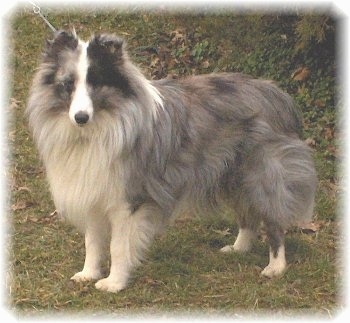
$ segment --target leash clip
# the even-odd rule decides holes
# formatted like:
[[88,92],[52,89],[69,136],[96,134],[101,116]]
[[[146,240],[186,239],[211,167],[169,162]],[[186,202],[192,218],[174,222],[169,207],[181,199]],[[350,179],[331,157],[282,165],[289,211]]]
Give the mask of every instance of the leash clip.
[[33,6],[33,10],[34,14],[36,14],[40,16],[51,30],[54,34],[57,30],[48,20],[42,13],[41,10],[41,8],[33,2],[31,1],[27,1]]

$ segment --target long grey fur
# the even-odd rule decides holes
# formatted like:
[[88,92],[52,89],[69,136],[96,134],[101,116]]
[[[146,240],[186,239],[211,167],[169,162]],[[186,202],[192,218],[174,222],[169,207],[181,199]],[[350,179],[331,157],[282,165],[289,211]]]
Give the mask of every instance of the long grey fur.
[[[123,40],[115,35],[104,34],[95,36],[87,43],[81,42],[74,34],[60,31],[48,42],[39,68],[34,79],[26,112],[41,156],[45,164],[55,203],[62,213],[85,232],[86,236],[95,238],[99,245],[86,253],[92,254],[81,272],[71,278],[79,281],[101,277],[98,267],[106,234],[100,232],[110,232],[112,263],[110,276],[96,283],[97,288],[110,291],[117,291],[125,287],[131,268],[138,264],[161,222],[166,222],[183,208],[195,209],[200,215],[209,212],[219,213],[221,205],[231,208],[237,216],[240,231],[233,249],[240,251],[249,250],[250,241],[261,222],[265,223],[270,244],[270,263],[262,273],[270,277],[281,274],[286,266],[284,255],[284,230],[294,224],[309,221],[312,217],[317,180],[311,151],[301,139],[302,127],[301,116],[291,97],[269,81],[261,80],[237,73],[212,74],[173,80],[148,81],[128,57]],[[86,124],[76,124],[74,115],[70,116],[71,104],[79,73],[78,62],[84,54],[83,63],[88,65],[86,75],[80,76],[80,85],[86,92],[89,114]]]

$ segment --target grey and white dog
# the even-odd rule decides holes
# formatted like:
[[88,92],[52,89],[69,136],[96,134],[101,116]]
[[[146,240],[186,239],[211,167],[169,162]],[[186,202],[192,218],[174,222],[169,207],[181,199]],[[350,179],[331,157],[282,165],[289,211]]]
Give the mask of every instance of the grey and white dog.
[[[108,34],[95,35],[87,42],[81,41],[74,32],[58,31],[53,40],[48,41],[32,86],[26,112],[39,151],[45,165],[52,195],[58,211],[80,229],[85,235],[86,257],[83,269],[71,278],[77,282],[97,279],[96,288],[112,292],[116,292],[126,287],[132,269],[139,264],[153,238],[180,209],[190,207],[202,213],[209,209],[218,211],[222,205],[232,208],[237,216],[239,232],[235,243],[222,248],[223,252],[244,252],[249,250],[261,221],[266,227],[270,248],[270,260],[262,274],[269,277],[280,275],[286,268],[284,241],[284,230],[295,223],[311,220],[317,180],[309,148],[300,140],[301,122],[299,114],[290,97],[268,81],[254,79],[246,75],[229,73],[194,76],[178,80],[148,81],[129,59],[122,38]],[[101,264],[110,245],[111,265],[109,277],[102,279]]]

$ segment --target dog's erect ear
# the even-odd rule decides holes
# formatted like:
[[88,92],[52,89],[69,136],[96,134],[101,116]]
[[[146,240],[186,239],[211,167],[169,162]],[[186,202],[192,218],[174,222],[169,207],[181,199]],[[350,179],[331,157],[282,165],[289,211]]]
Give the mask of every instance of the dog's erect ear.
[[75,32],[66,31],[62,30],[58,30],[60,31],[55,32],[54,37],[52,40],[47,40],[46,43],[46,47],[44,51],[44,58],[57,58],[60,52],[65,49],[69,49],[74,50],[77,48],[78,44],[78,39],[75,33]]
[[113,34],[99,34],[101,35],[96,35],[92,38],[90,42],[87,50],[88,56],[92,59],[102,60],[106,59],[109,61],[111,60],[115,62],[118,62],[122,60],[125,54],[124,47],[125,47],[125,43],[123,39]]

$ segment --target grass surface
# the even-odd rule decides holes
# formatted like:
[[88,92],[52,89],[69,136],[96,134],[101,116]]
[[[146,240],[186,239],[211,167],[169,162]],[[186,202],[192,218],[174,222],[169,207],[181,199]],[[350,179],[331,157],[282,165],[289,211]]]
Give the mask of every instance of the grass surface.
[[[103,313],[117,316],[144,313],[172,312],[227,315],[234,318],[238,314],[260,315],[260,311],[268,312],[269,318],[284,315],[294,316],[296,312],[334,316],[343,305],[339,291],[342,287],[341,266],[338,256],[338,246],[342,239],[341,220],[336,217],[337,196],[340,189],[336,173],[336,148],[334,132],[335,109],[333,76],[326,68],[312,67],[320,73],[318,83],[312,79],[302,85],[289,78],[301,60],[300,55],[292,67],[288,58],[278,57],[278,66],[265,60],[260,64],[258,54],[265,41],[281,41],[272,30],[258,35],[259,28],[253,16],[241,16],[228,13],[192,15],[159,12],[110,10],[106,12],[96,10],[55,12],[50,12],[50,20],[54,25],[64,28],[74,25],[79,35],[84,38],[99,30],[117,32],[127,38],[132,57],[150,78],[158,78],[169,74],[182,75],[231,70],[249,72],[258,77],[276,78],[296,99],[304,113],[305,137],[313,148],[320,181],[312,230],[291,229],[286,235],[286,250],[289,267],[284,276],[278,279],[269,280],[258,275],[268,262],[268,249],[263,231],[248,255],[222,254],[217,251],[224,245],[233,243],[238,229],[232,219],[218,217],[199,220],[186,217],[178,219],[168,230],[166,235],[158,238],[149,252],[148,260],[136,271],[128,288],[116,295],[95,290],[93,283],[79,284],[71,282],[69,278],[83,267],[84,249],[83,237],[67,224],[60,222],[55,214],[45,178],[45,173],[29,133],[23,114],[30,84],[44,40],[50,33],[44,23],[27,8],[19,8],[9,19],[12,27],[10,57],[12,79],[9,104],[6,110],[8,117],[8,140],[11,150],[11,166],[8,172],[8,181],[11,198],[9,214],[9,268],[7,278],[8,305],[17,315],[90,314]],[[281,28],[287,30],[293,26],[286,23]],[[286,43],[283,48],[288,53],[291,45]],[[158,49],[158,56],[152,52],[152,48]],[[316,97],[323,101],[316,104]]]

